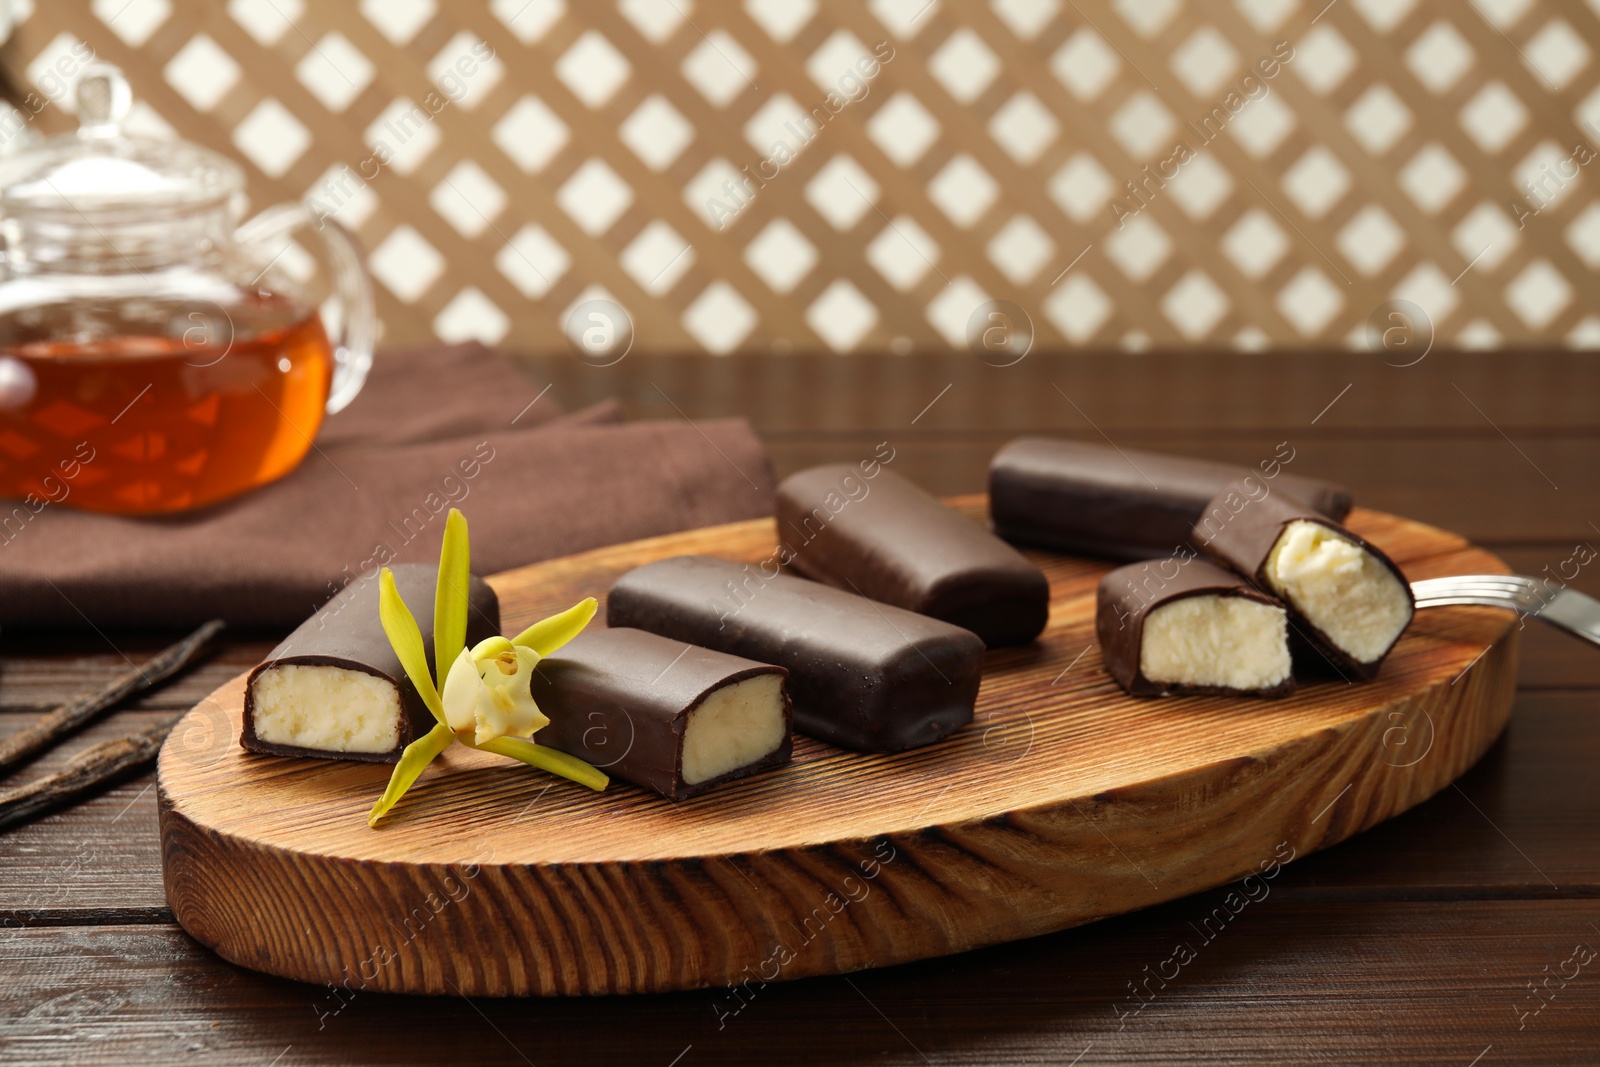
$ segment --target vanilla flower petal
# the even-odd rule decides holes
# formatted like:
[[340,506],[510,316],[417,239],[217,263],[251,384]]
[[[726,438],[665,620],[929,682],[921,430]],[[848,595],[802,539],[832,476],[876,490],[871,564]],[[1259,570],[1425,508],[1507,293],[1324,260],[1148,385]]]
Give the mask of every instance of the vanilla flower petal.
[[370,809],[368,817],[369,827],[373,827],[406,792],[432,760],[453,743],[456,736],[443,724],[436,726],[428,733],[409,744],[396,765],[383,795]]
[[477,665],[482,684],[474,710],[475,728],[474,743],[480,745],[499,737],[529,737],[549,722],[531,696],[532,673],[541,658],[537,652],[524,646],[479,661]]
[[482,684],[478,666],[474,661],[469,650],[463,649],[449,669],[444,682],[442,698],[445,720],[451,730],[458,733],[475,729],[476,722],[475,710]]

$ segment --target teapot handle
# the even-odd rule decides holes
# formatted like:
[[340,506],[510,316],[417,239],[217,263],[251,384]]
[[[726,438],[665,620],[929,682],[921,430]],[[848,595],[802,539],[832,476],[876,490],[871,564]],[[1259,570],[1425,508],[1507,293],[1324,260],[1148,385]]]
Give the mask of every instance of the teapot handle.
[[343,409],[360,391],[371,367],[376,324],[373,291],[356,242],[345,228],[330,218],[316,218],[305,204],[291,202],[268,208],[241,225],[234,236],[241,245],[257,244],[281,237],[285,242],[273,256],[281,255],[290,233],[306,225],[315,229],[324,242],[332,267],[334,288],[341,306],[341,324],[337,337],[329,336],[333,347],[334,366],[326,407],[330,415]]

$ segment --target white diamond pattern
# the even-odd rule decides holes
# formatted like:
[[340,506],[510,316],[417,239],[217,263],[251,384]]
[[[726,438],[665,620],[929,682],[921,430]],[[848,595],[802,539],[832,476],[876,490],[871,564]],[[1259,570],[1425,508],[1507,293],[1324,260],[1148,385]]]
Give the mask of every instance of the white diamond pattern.
[[[1447,0],[1104,0],[1095,6],[1051,0],[867,0],[848,11],[810,0],[604,0],[487,0],[478,19],[437,0],[357,0],[350,23],[302,0],[224,0],[214,22],[192,23],[176,0],[85,0],[81,17],[41,3],[21,4],[11,43],[28,89],[70,113],[73,82],[90,45],[126,68],[136,91],[130,130],[200,141],[243,162],[254,206],[304,195],[316,213],[355,230],[366,248],[389,340],[419,334],[535,349],[561,334],[560,313],[588,293],[626,301],[639,333],[635,358],[654,350],[863,351],[964,347],[967,317],[989,294],[1017,302],[1033,319],[1040,345],[1141,348],[1188,343],[1260,347],[1359,343],[1372,307],[1401,296],[1425,307],[1443,345],[1600,344],[1600,205],[1593,169],[1574,145],[1600,146],[1600,1]],[[1266,64],[1278,39],[1295,50]]]

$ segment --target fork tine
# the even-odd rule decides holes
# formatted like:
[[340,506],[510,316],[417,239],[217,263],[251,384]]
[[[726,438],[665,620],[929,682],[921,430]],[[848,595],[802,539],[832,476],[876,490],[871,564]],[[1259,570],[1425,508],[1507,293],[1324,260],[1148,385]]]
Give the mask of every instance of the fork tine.
[[1535,618],[1600,647],[1600,601],[1563,584],[1521,576],[1466,575],[1449,578],[1429,579],[1412,584],[1413,594],[1418,608],[1454,605],[1478,605],[1516,611],[1525,618]]
[[1476,575],[1424,580],[1412,584],[1413,593],[1418,596],[1427,596],[1468,591],[1489,591],[1517,595],[1535,594],[1538,589],[1538,583],[1516,576]]
[[1443,600],[1470,598],[1486,599],[1514,604],[1535,603],[1534,599],[1523,595],[1493,590],[1474,590],[1468,589],[1436,593],[1413,597],[1418,604]]
[[1485,574],[1481,575],[1457,575],[1447,576],[1425,580],[1438,583],[1461,582],[1491,582],[1503,584],[1510,584],[1525,585],[1536,584],[1535,580],[1521,575],[1506,575]]
[[1521,575],[1457,575],[1419,581],[1411,584],[1417,608],[1459,605],[1492,607],[1525,612],[1536,602],[1543,604],[1539,582]]
[[1481,583],[1525,587],[1531,587],[1538,584],[1537,580],[1519,575],[1487,575],[1456,575],[1422,580],[1412,584],[1419,585],[1444,586],[1464,583],[1473,584]]
[[1419,589],[1414,587],[1412,592],[1419,597],[1431,597],[1443,595],[1454,595],[1472,593],[1523,597],[1536,595],[1535,591],[1525,587],[1484,584],[1462,584]]

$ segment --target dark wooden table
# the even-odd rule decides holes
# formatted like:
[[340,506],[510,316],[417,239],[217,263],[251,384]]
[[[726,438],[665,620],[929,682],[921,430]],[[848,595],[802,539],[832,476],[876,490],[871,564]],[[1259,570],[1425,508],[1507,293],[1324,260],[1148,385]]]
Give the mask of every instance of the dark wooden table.
[[[1600,1064],[1600,957],[1578,967],[1600,944],[1600,651],[1530,623],[1513,725],[1476,768],[1421,807],[1340,846],[1298,861],[1164,987],[1144,979],[1221,899],[1222,889],[1076,930],[922,964],[768,987],[719,1028],[716,991],[598,1000],[503,1001],[357,996],[341,1003],[326,991],[226,965],[186,937],[166,908],[159,869],[154,776],[147,774],[0,839],[0,1062],[220,1062],[257,1065],[428,1062],[571,1064],[1059,1063]],[[1600,361],[1574,353],[1434,355],[1401,369],[1365,355],[1032,355],[1014,367],[994,368],[967,357],[725,360],[630,357],[611,369],[589,368],[569,358],[534,363],[567,407],[614,395],[639,417],[748,416],[769,444],[779,474],[819,461],[860,458],[885,439],[897,449],[896,469],[945,494],[981,490],[987,457],[1009,436],[1036,431],[1250,462],[1289,442],[1294,470],[1346,480],[1361,503],[1447,527],[1488,546],[1524,574],[1556,573],[1580,544],[1600,545]],[[174,634],[6,634],[0,645],[0,733],[159,647]],[[205,667],[92,728],[29,774],[49,769],[76,749],[185,706],[259,659],[278,634],[236,634]],[[1600,561],[1584,567],[1572,584],[1600,595]]]

